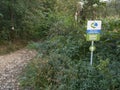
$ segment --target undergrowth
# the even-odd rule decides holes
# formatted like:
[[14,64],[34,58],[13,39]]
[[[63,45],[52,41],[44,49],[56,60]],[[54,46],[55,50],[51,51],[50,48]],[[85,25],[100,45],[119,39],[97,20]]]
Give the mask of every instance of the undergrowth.
[[[89,65],[90,53],[89,49],[90,43],[91,42],[86,42],[85,37],[85,25],[79,25],[81,26],[72,23],[70,21],[68,26],[62,21],[55,23],[55,26],[51,28],[50,33],[48,37],[48,39],[41,43],[31,43],[28,47],[34,48],[39,52],[38,57],[29,64],[20,78],[20,83],[23,90],[27,89],[32,90],[119,90],[120,88],[120,36],[120,30],[119,32],[120,21],[119,19],[113,20],[106,19],[102,19],[103,23],[103,27],[101,35],[101,39],[99,42],[95,42],[96,50],[94,53],[93,66]],[[64,20],[68,20],[68,18],[64,18]]]
[[27,41],[18,40],[13,42],[9,41],[6,41],[0,42],[0,55],[8,54],[15,51],[20,49],[26,47],[27,43]]

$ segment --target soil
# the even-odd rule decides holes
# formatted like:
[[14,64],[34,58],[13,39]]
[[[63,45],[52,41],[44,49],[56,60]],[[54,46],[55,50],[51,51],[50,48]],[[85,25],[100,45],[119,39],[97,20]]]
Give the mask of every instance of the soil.
[[36,56],[37,52],[33,50],[24,49],[20,49],[22,50],[19,50],[15,52],[5,55],[0,56],[0,90],[20,90],[19,87],[18,78],[20,74],[27,64],[29,62]]

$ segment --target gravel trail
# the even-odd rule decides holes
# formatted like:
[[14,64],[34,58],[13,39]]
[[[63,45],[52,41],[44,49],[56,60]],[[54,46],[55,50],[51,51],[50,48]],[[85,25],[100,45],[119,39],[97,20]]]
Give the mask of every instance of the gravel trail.
[[19,50],[13,53],[1,56],[0,57],[0,90],[20,90],[19,87],[19,82],[18,84],[17,79],[22,70],[27,64],[27,63],[35,57],[37,53],[36,51],[25,49],[21,49],[23,50]]

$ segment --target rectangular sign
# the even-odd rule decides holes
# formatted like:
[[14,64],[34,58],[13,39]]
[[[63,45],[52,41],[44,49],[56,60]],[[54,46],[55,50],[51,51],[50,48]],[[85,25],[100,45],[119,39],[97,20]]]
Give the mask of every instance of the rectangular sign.
[[101,32],[101,26],[102,22],[100,20],[96,20],[94,21],[88,21],[87,24],[87,34],[97,34]]
[[87,41],[99,41],[100,39],[100,34],[87,34],[87,39],[86,37]]

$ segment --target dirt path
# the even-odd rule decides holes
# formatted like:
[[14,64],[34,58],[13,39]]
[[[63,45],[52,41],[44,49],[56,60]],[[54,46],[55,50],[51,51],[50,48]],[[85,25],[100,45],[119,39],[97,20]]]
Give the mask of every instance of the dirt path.
[[34,51],[32,51],[27,49],[23,49],[21,50],[20,50],[10,54],[2,56],[0,56],[0,90],[19,90],[19,83],[17,81],[18,76],[22,70],[29,61],[36,56],[37,53]]

